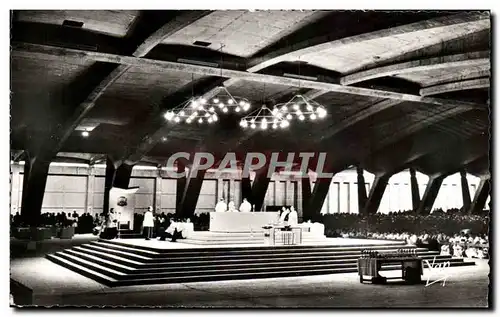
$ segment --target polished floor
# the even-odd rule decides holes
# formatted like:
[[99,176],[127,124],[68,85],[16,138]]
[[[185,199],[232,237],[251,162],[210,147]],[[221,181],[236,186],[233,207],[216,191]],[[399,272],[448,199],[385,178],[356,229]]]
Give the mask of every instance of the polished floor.
[[[356,273],[300,277],[229,281],[135,286],[109,288],[49,261],[44,258],[24,258],[11,261],[11,277],[33,290],[33,304],[46,306],[59,305],[82,306],[125,306],[129,307],[146,306],[179,307],[248,307],[252,308],[295,307],[486,307],[488,303],[489,268],[487,260],[478,260],[476,266],[450,268],[446,270],[448,277],[444,287],[440,282],[425,287],[425,278],[432,282],[442,276],[424,268],[424,285],[402,285],[395,282],[387,286],[364,284],[360,284]],[[382,273],[387,276],[394,276],[399,272],[390,271]]]

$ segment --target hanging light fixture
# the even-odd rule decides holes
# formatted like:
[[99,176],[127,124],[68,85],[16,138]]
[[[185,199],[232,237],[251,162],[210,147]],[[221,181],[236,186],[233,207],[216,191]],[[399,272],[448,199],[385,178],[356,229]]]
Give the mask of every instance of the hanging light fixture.
[[[295,94],[289,101],[284,103],[276,104],[273,111],[281,116],[285,117],[289,121],[295,118],[301,121],[303,121],[307,119],[313,121],[317,119],[324,119],[327,115],[327,111],[325,107],[317,102],[306,96],[299,94]],[[299,92],[301,88],[300,76],[301,72],[300,64],[301,66],[300,56],[299,59],[298,67],[299,77]]]
[[[238,113],[242,113],[246,112],[251,109],[251,104],[249,100],[245,98],[232,95],[224,85],[217,88],[217,93],[207,100],[201,98],[201,101],[209,107],[209,109],[213,109],[216,111],[226,113],[233,112]],[[220,51],[221,55],[220,68],[220,77],[222,77],[223,63],[223,49],[224,45],[221,43]]]
[[260,108],[255,110],[248,115],[242,118],[240,122],[240,126],[245,129],[249,128],[252,129],[266,130],[269,129],[276,129],[280,128],[283,129],[289,127],[289,121],[285,118],[283,116],[279,116],[279,113],[275,111],[274,112],[265,105]]
[[292,97],[288,102],[275,105],[274,111],[289,120],[296,118],[301,121],[308,120],[314,121],[318,119],[324,119],[327,115],[327,111],[325,107],[317,102],[303,95],[298,94]]
[[210,99],[205,101],[204,105],[210,109],[214,108],[213,109],[218,112],[229,113],[229,112],[236,113],[244,113],[249,111],[251,107],[250,101],[246,98],[241,97],[232,95],[227,89],[226,87],[222,86],[218,88],[218,93]]
[[[202,97],[200,98],[192,96],[191,98],[185,101],[179,105],[172,109],[167,111],[164,115],[165,120],[172,123],[183,123],[190,124],[194,122],[201,124],[206,123],[212,123],[217,121],[218,117],[214,107],[210,105],[206,99]],[[192,74],[192,81],[194,81],[194,74]],[[194,86],[191,94],[194,95]]]
[[[218,120],[216,113],[221,113],[225,114],[232,113],[244,113],[249,111],[251,107],[250,101],[246,98],[232,95],[224,85],[217,88],[217,93],[209,98],[204,96],[194,97],[194,91],[192,91],[192,97],[188,100],[170,111],[170,113],[165,114],[165,118],[169,121],[179,122],[189,113],[187,123],[194,121],[201,123],[206,122],[211,123]],[[222,51],[224,45],[221,44],[221,62],[220,77],[222,77],[223,58]],[[194,110],[198,111],[201,116],[202,120],[199,120],[198,115],[192,115]],[[207,112],[212,115],[211,120],[206,115]],[[194,81],[194,73],[192,76],[192,81]],[[184,114],[179,112],[184,110]],[[179,117],[180,121],[175,118]],[[202,119],[206,117],[206,121]]]
[[214,110],[208,109],[205,107],[197,106],[193,106],[193,104],[196,104],[197,99],[191,98],[173,109],[169,110],[164,114],[164,118],[168,121],[172,123],[183,123],[190,124],[194,122],[201,123],[211,123],[217,121],[218,117]]

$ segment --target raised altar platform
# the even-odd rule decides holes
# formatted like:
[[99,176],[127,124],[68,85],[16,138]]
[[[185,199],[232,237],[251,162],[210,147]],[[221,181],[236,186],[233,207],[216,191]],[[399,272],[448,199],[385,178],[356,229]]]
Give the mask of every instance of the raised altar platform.
[[263,232],[263,226],[277,222],[279,217],[279,212],[210,212],[210,219],[209,230],[212,232],[254,232]]
[[[357,261],[363,250],[371,250],[381,252],[397,252],[399,248],[414,249],[421,258],[437,263],[450,262],[451,266],[475,265],[473,262],[464,262],[463,259],[439,255],[439,252],[406,245],[405,241],[394,241],[359,239],[325,238],[329,243],[317,244],[307,243],[289,246],[253,245],[201,246],[180,242],[174,243],[166,241],[131,239],[100,240],[48,255],[47,259],[108,286],[120,286],[146,284],[181,283],[191,282],[265,278],[357,272]],[[401,265],[395,264],[382,265],[382,270],[401,269]]]

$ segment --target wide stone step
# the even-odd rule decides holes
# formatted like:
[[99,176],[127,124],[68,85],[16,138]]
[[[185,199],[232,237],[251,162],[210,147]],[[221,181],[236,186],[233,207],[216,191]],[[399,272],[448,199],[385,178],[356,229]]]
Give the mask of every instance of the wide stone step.
[[[302,267],[314,267],[320,265],[333,265],[341,267],[357,266],[357,259],[341,260],[307,259],[296,258],[289,261],[278,261],[278,260],[251,262],[252,261],[228,263],[224,262],[223,264],[217,262],[211,263],[190,262],[180,263],[163,263],[163,265],[154,268],[134,265],[134,266],[119,264],[115,259],[111,259],[101,256],[75,250],[66,250],[65,252],[84,259],[113,269],[117,271],[129,274],[143,274],[167,272],[184,272],[220,270],[230,271],[236,269],[251,268],[268,269],[293,266]],[[450,263],[461,262],[461,259],[453,259],[443,256],[437,257],[428,257],[429,261],[433,261],[435,264],[449,261]]]
[[[143,278],[117,281],[115,286],[136,285],[157,284],[180,283],[212,281],[232,280],[253,279],[268,278],[291,277],[332,274],[347,273],[353,273],[357,272],[357,268],[351,267],[353,268],[319,269],[305,269],[295,270],[275,271],[231,274],[231,273],[222,272],[216,275],[194,275],[187,277],[157,278]],[[401,270],[401,265],[383,266],[381,271],[396,270]],[[452,265],[452,267],[470,265],[474,265],[465,262]]]
[[[129,259],[138,261],[141,260],[145,262],[154,263],[169,261],[188,261],[194,258],[204,261],[224,261],[232,259],[269,259],[274,258],[281,259],[312,256],[320,257],[324,259],[333,258],[358,258],[361,254],[357,252],[310,252],[280,253],[272,254],[268,253],[264,254],[256,254],[252,253],[240,254],[230,254],[226,255],[216,254],[205,254],[200,257],[195,255],[175,256],[165,255],[161,257],[148,257],[126,252],[114,250],[109,250],[98,246],[84,245],[81,247],[103,251]],[[433,253],[437,255],[437,252]]]
[[[91,270],[118,280],[123,280],[144,278],[145,279],[154,278],[159,279],[163,278],[184,277],[188,277],[199,274],[208,276],[217,275],[222,271],[228,274],[233,274],[233,275],[265,272],[286,271],[321,270],[352,269],[356,270],[358,266],[354,263],[341,264],[335,263],[319,263],[315,264],[307,263],[307,265],[294,263],[287,265],[283,265],[269,266],[261,264],[256,266],[250,266],[246,265],[242,266],[223,267],[219,266],[201,267],[196,270],[191,269],[183,270],[173,270],[161,272],[152,272],[148,270],[139,271],[105,260],[99,260],[98,258],[91,256],[82,257],[82,255],[75,252],[70,253],[67,251],[56,254],[65,259],[69,260],[79,265]],[[435,260],[435,263],[442,263],[440,262],[450,261],[445,259]]]
[[116,241],[101,240],[91,243],[115,249],[140,252],[146,254],[167,253],[171,256],[177,255],[196,254],[213,254],[217,252],[227,254],[228,252],[233,253],[237,252],[244,253],[253,253],[257,252],[270,253],[274,253],[278,251],[283,252],[294,252],[298,250],[305,252],[332,251],[353,252],[360,252],[366,249],[371,249],[381,251],[385,250],[395,252],[399,249],[405,249],[428,250],[424,248],[416,248],[413,246],[391,245],[374,245],[342,246],[320,245],[305,245],[275,246],[257,246],[209,248],[202,248],[196,249],[192,248],[188,249],[161,249],[143,246],[136,246]]
[[92,270],[84,266],[78,264],[74,261],[62,257],[57,254],[51,254],[46,256],[46,258],[53,262],[66,268],[98,282],[107,286],[116,286],[118,280],[110,277],[106,275]]
[[[170,259],[160,262],[153,263],[149,261],[133,260],[122,256],[111,254],[106,251],[79,246],[72,249],[76,251],[95,256],[134,268],[161,268],[167,266],[175,267],[182,266],[180,267],[215,265],[221,264],[221,260],[208,260],[204,258],[194,257],[179,260],[180,259]],[[303,256],[299,254],[295,256],[287,258],[253,258],[227,259],[223,262],[231,265],[236,264],[257,263],[266,262],[264,263],[281,262],[285,263],[290,262],[297,262],[314,261],[319,259],[322,261],[334,261],[340,263],[357,261],[359,255],[317,258],[317,256]],[[441,255],[437,252],[420,252],[419,256],[424,259],[441,258],[450,258],[450,256]]]
[[[234,279],[297,276],[353,272],[357,272],[357,262],[362,250],[369,249],[381,252],[395,252],[401,248],[413,248],[421,258],[435,264],[450,262],[451,267],[475,264],[471,262],[465,262],[460,258],[439,255],[438,251],[429,251],[423,248],[408,247],[401,244],[341,246],[267,246],[173,249],[158,249],[127,244],[116,240],[109,241],[105,240],[82,245],[46,257],[52,261],[106,285],[114,286],[125,285],[172,283]],[[381,270],[398,269],[402,268],[397,264],[385,264]]]

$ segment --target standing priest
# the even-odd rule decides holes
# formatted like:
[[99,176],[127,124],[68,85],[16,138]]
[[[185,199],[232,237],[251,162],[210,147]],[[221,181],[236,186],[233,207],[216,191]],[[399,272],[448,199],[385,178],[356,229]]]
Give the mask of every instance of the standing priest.
[[220,198],[220,201],[216,204],[215,208],[215,212],[226,212],[227,210],[227,205],[224,200],[224,198]]
[[248,199],[244,198],[242,203],[239,208],[240,212],[251,212],[252,206],[251,208],[251,204],[246,200]]

